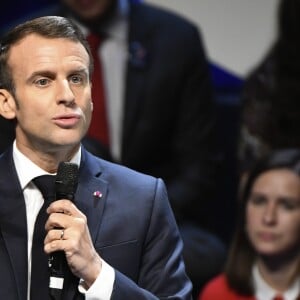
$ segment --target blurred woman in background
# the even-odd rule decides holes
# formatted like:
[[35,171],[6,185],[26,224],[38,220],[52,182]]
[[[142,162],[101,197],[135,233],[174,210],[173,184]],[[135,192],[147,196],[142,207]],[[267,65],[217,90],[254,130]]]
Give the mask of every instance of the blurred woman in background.
[[278,299],[291,300],[300,299],[300,149],[286,149],[273,152],[267,157],[261,159],[253,169],[249,172],[241,193],[236,231],[231,247],[224,273],[220,275],[208,283],[200,295],[198,300],[248,300],[252,299],[261,300],[274,300]]

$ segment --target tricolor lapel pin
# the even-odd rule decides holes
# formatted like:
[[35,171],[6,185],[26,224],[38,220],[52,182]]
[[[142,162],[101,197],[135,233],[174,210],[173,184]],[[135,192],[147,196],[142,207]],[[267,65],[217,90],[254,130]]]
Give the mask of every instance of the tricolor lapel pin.
[[103,194],[99,191],[95,191],[93,194],[94,197],[101,198]]

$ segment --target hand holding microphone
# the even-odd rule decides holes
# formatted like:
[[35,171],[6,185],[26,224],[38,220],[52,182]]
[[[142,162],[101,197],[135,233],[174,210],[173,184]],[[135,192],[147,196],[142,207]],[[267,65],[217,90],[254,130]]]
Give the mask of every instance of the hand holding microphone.
[[[73,202],[78,180],[78,169],[77,165],[69,163],[61,163],[59,166],[56,179],[56,197],[57,201],[51,203],[47,210],[49,217],[46,223],[46,229],[47,233],[44,246],[45,252],[49,254],[50,284],[49,282],[50,293],[61,293],[63,286],[65,277],[69,270],[76,276],[84,280],[89,287],[97,277],[101,269],[101,260],[94,247],[92,242],[87,224],[86,216],[75,206]],[[53,299],[60,299],[62,298],[54,296]]]

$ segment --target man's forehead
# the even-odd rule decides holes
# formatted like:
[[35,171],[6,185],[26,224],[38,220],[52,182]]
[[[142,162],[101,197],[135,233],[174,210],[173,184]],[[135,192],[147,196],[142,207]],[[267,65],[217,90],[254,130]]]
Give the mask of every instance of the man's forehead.
[[74,41],[68,38],[51,38],[46,37],[36,34],[29,34],[23,38],[18,42],[11,47],[10,52],[11,56],[19,56],[19,55],[31,57],[40,55],[41,56],[52,56],[58,53],[62,55],[72,55],[70,54],[81,56],[86,58],[88,55],[87,51],[83,45],[78,41]]
[[49,37],[35,33],[31,33],[26,35],[12,46],[12,48],[15,47],[21,46],[25,44],[31,44],[31,49],[34,50],[37,46],[42,45],[53,44],[53,43],[57,44],[62,43],[67,43],[77,45],[81,45],[80,41],[75,41],[69,38],[65,37]]
[[41,70],[56,71],[60,69],[65,71],[71,69],[89,69],[89,56],[85,48],[81,43],[72,41],[73,40],[62,38],[47,38],[35,35],[29,35],[11,48],[9,59],[9,63],[15,74],[19,74],[18,76],[26,77],[33,73]]

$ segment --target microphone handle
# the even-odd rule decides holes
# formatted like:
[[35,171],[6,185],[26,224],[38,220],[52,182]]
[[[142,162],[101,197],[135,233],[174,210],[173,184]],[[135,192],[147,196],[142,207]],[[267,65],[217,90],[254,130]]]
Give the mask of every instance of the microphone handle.
[[67,272],[70,272],[68,266],[65,255],[64,251],[56,251],[49,256],[49,265],[50,273],[49,288],[49,292],[51,299],[56,300],[62,300],[63,298],[63,289],[66,281],[67,275],[66,277]]
[[[63,295],[64,287],[67,280],[73,276],[69,268],[64,251],[55,251],[49,255],[48,263],[50,272],[49,290],[51,299],[56,300],[63,300]],[[73,202],[74,198],[74,194],[60,194],[56,193],[56,199],[67,199]],[[56,228],[62,230],[64,228]]]
[[[49,291],[51,299],[56,300],[62,300],[64,295],[64,291],[67,292],[65,287],[73,277],[73,275],[68,265],[64,251],[57,251],[50,254],[49,259],[50,280],[49,283]],[[58,167],[55,183],[55,195],[56,200],[63,199],[67,199],[71,201],[74,201],[75,192],[77,187],[78,181],[78,167],[76,164],[68,162],[61,162]],[[64,228],[59,228],[62,230]]]

